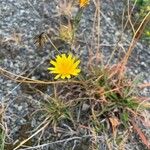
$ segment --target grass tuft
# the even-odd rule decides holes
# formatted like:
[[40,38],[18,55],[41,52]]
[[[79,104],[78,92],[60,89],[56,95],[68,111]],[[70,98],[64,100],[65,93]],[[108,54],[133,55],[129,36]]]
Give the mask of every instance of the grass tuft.
[[51,98],[49,99],[45,102],[42,103],[42,111],[44,111],[44,114],[48,117],[46,118],[50,118],[49,119],[50,124],[53,126],[54,130],[56,127],[60,122],[65,120],[72,121],[72,115],[71,117],[70,107],[67,103],[62,101],[62,100],[54,98]]

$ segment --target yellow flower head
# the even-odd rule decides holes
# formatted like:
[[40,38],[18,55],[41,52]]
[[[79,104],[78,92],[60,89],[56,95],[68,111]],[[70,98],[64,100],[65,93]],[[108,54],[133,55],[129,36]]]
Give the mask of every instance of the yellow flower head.
[[50,63],[51,64],[55,67],[51,67],[47,69],[50,70],[50,73],[57,74],[55,78],[56,79],[58,79],[60,76],[62,79],[69,78],[67,79],[71,78],[71,75],[76,76],[79,74],[80,70],[80,69],[77,68],[80,62],[80,60],[76,60],[75,56],[74,58],[70,53],[67,58],[66,54],[60,54],[62,55],[57,55],[56,59],[55,61],[51,60]]
[[89,0],[79,0],[79,4],[80,8],[87,6],[89,4]]

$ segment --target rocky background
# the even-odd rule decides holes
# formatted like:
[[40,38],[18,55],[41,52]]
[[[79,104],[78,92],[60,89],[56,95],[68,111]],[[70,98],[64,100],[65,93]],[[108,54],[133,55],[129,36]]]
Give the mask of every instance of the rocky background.
[[[0,67],[18,75],[30,76],[32,79],[47,80],[52,80],[51,76],[46,69],[49,65],[49,60],[55,56],[55,51],[51,44],[46,45],[44,48],[37,48],[34,43],[34,37],[43,32],[50,30],[53,35],[57,32],[59,23],[58,5],[59,1],[57,0],[0,0]],[[9,138],[8,139],[10,146],[7,147],[7,150],[12,150],[14,144],[27,138],[30,130],[31,131],[40,124],[42,117],[32,116],[31,115],[38,106],[38,101],[43,100],[38,94],[34,94],[25,84],[17,83],[9,80],[0,73],[0,103],[7,105],[5,116],[5,120],[7,125]],[[131,36],[132,34],[130,28],[128,29],[122,34],[122,22],[123,13],[127,8],[127,0],[101,0],[100,3],[101,8],[100,11],[100,29],[99,33],[100,43],[100,49],[104,55],[104,59],[107,60],[115,48],[117,48],[115,56],[112,62],[113,63],[122,58],[125,50],[121,47],[127,48],[131,40]],[[150,83],[150,46],[147,41],[140,40],[137,44],[130,58],[128,65],[128,73],[132,75],[138,75],[142,83]],[[94,20],[95,6],[93,2],[84,10],[84,14],[81,20],[79,30],[79,42],[80,40],[79,54],[85,62],[88,58],[88,54],[86,50],[92,39],[92,33],[91,35]],[[137,140],[136,143],[129,143],[126,145],[126,149],[140,150],[144,150],[140,145],[140,141]],[[48,86],[40,87],[46,94],[51,94],[51,88],[49,84]],[[150,96],[150,88],[144,88],[141,93],[143,96]],[[150,129],[142,129],[148,134],[150,134]],[[103,144],[101,149],[107,149],[102,139]],[[124,18],[126,18],[126,13],[124,13]],[[95,31],[98,37],[98,31]],[[120,39],[121,35],[123,34],[121,41]],[[50,149],[44,147],[43,149]],[[63,149],[62,147],[57,149]],[[61,50],[62,45],[60,47]]]

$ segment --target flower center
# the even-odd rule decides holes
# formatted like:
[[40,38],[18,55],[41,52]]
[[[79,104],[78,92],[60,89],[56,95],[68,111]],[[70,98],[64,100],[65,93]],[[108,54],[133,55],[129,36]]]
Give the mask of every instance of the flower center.
[[68,62],[62,62],[59,67],[61,68],[59,68],[62,75],[63,73],[65,75],[66,74],[70,74],[71,70],[72,70],[71,67],[70,63]]

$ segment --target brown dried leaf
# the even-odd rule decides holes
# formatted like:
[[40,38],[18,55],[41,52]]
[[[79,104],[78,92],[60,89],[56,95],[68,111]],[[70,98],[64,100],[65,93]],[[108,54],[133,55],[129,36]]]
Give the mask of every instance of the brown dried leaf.
[[150,148],[150,144],[147,138],[143,132],[141,130],[136,124],[133,120],[131,122],[133,126],[134,129],[137,133],[141,139],[143,144],[147,146],[149,150]]
[[109,120],[111,124],[112,128],[113,135],[115,136],[116,134],[116,130],[118,126],[120,123],[118,119],[119,118],[114,117],[110,117]]

